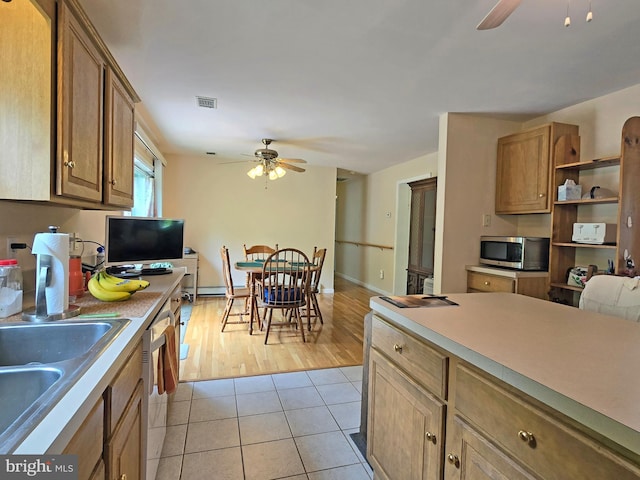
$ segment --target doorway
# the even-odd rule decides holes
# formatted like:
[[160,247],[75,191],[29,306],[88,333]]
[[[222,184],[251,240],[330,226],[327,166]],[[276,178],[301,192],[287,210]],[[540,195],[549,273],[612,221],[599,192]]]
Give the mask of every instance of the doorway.
[[408,259],[406,293],[413,294],[432,293],[423,291],[426,279],[433,279],[434,263],[435,227],[437,188],[437,177],[426,179],[408,183],[411,191]]

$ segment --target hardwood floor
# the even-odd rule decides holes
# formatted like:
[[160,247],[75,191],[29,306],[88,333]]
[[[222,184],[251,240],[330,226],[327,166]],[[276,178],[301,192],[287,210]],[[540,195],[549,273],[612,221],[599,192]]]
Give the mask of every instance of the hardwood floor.
[[228,324],[224,332],[220,332],[221,324],[220,320],[226,301],[224,297],[199,297],[192,310],[184,340],[189,346],[188,358],[180,361],[180,381],[192,381],[277,373],[312,369],[360,365],[363,357],[363,318],[369,311],[369,298],[378,294],[336,276],[334,287],[335,293],[318,295],[324,323],[317,321],[310,332],[306,332],[306,343],[302,343],[299,332],[293,327],[272,327],[269,336],[269,343],[264,346],[264,333],[255,328],[252,336],[248,334],[248,324]]

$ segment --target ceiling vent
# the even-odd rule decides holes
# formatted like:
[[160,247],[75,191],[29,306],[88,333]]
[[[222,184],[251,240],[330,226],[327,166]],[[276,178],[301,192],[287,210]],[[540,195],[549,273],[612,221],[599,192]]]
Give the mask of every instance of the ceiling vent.
[[199,107],[205,108],[216,109],[217,107],[217,99],[215,98],[196,96],[197,103]]

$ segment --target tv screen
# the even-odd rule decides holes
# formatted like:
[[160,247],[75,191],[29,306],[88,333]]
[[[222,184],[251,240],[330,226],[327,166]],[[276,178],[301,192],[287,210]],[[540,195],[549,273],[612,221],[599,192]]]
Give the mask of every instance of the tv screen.
[[106,242],[105,246],[106,264],[111,265],[146,264],[157,263],[183,258],[184,236],[184,220],[180,219],[116,216],[106,216]]

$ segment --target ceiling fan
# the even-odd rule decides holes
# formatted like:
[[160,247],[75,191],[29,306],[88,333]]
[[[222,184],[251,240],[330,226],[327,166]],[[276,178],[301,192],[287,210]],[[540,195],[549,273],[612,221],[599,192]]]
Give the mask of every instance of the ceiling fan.
[[486,30],[495,28],[501,25],[521,3],[521,0],[499,0],[497,4],[492,9],[478,25],[476,28],[479,30]]
[[280,158],[277,151],[269,148],[270,144],[275,140],[264,138],[262,142],[266,148],[257,149],[254,153],[254,161],[259,164],[247,173],[252,179],[258,176],[267,175],[270,179],[274,180],[285,175],[287,170],[298,172],[305,172],[305,169],[293,164],[298,163],[306,163],[306,161],[301,159],[285,158]]

